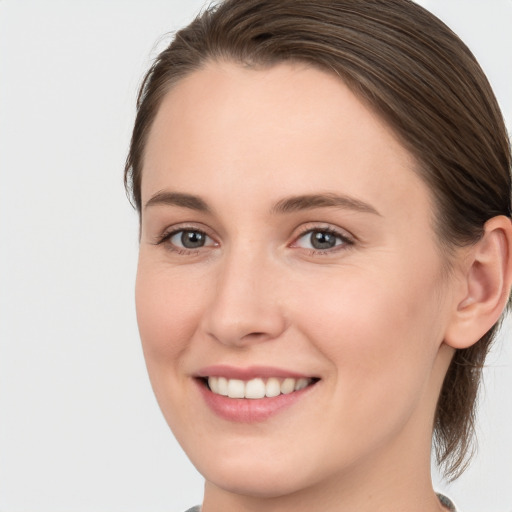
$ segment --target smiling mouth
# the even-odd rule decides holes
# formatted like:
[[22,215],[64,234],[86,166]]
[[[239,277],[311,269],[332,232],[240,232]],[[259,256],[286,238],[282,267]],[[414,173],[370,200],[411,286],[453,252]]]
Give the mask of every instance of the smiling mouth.
[[280,395],[287,395],[304,389],[316,383],[320,379],[303,377],[299,378],[279,378],[275,377],[265,378],[255,378],[246,381],[238,379],[229,379],[225,377],[217,376],[210,376],[202,380],[212,393],[218,395],[230,398],[245,399],[259,399],[276,397]]

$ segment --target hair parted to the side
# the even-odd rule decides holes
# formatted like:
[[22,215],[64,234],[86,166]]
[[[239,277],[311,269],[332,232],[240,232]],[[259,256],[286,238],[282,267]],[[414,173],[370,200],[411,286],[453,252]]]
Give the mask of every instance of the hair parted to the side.
[[[146,140],[162,99],[177,81],[211,61],[226,60],[254,67],[265,67],[285,61],[304,62],[338,75],[352,91],[383,118],[419,163],[418,172],[432,191],[436,209],[436,227],[441,245],[448,257],[451,248],[474,243],[481,236],[485,221],[497,215],[511,216],[511,151],[505,124],[489,83],[473,55],[460,39],[436,17],[410,0],[226,0],[205,10],[189,26],[177,32],[172,43],[159,55],[143,81],[137,101],[137,114],[125,170],[125,184],[135,206],[141,212],[141,183]],[[474,433],[475,406],[482,368],[491,343],[498,329],[496,324],[479,342],[467,349],[457,350],[447,373],[438,403],[434,423],[434,440],[438,462],[444,468],[447,478],[456,478],[465,468],[472,453]]]

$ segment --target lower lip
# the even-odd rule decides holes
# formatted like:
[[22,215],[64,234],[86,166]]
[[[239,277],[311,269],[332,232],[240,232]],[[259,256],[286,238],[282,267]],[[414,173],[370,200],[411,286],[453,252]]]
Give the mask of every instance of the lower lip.
[[262,422],[266,420],[291,406],[310,392],[317,383],[310,385],[304,389],[287,394],[282,394],[275,397],[267,397],[260,399],[241,399],[231,398],[213,393],[202,381],[197,380],[198,387],[206,403],[215,414],[228,421],[242,423],[251,423]]

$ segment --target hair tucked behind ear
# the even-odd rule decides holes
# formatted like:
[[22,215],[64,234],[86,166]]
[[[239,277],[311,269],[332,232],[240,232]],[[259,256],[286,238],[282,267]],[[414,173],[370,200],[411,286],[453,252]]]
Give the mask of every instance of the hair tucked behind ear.
[[[165,93],[180,79],[210,61],[225,59],[249,66],[271,66],[282,61],[301,61],[336,74],[364,101],[386,121],[419,163],[419,174],[432,191],[436,208],[436,228],[442,249],[449,260],[450,249],[475,242],[482,235],[484,222],[496,215],[511,216],[510,146],[503,119],[487,79],[470,51],[451,30],[430,13],[409,0],[228,0],[206,10],[188,26],[177,33],[172,43],[158,57],[144,79],[137,102],[137,115],[125,171],[125,182],[138,211],[141,207],[141,183],[145,144],[154,118]],[[496,325],[478,343],[467,349],[456,351],[440,395],[434,422],[434,439],[439,463],[444,464],[447,476],[456,477],[464,469],[471,451],[477,391],[485,358],[496,331]]]

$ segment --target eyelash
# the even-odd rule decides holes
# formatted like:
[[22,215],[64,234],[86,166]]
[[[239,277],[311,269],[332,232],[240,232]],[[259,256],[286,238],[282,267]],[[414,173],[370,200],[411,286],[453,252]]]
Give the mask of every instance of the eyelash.
[[309,234],[317,233],[328,234],[333,236],[342,243],[337,244],[331,248],[323,249],[305,249],[310,256],[321,255],[327,255],[335,253],[341,250],[345,250],[353,246],[355,242],[354,239],[334,228],[325,226],[306,227],[294,240],[290,247],[295,247],[299,240]]
[[[309,249],[303,248],[310,256],[321,255],[327,255],[350,248],[355,243],[354,239],[331,227],[325,227],[316,226],[304,228],[300,233],[288,247],[296,247],[299,240],[309,234],[315,233],[319,233],[331,235],[341,242],[331,248],[323,249]],[[167,249],[180,255],[194,255],[199,253],[200,249],[211,246],[200,246],[196,249],[177,247],[169,241],[177,234],[186,232],[199,234],[215,242],[212,246],[218,245],[206,231],[193,226],[181,226],[165,232],[156,240],[155,245],[159,245],[166,244]]]
[[181,226],[179,227],[165,232],[156,240],[155,245],[161,245],[165,244],[167,249],[180,255],[194,255],[198,253],[200,249],[204,248],[204,246],[198,247],[197,249],[193,249],[182,247],[177,247],[169,241],[176,235],[180,233],[186,233],[186,232],[199,234],[213,241],[213,238],[206,231],[193,226]]

